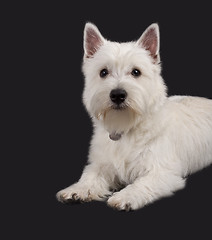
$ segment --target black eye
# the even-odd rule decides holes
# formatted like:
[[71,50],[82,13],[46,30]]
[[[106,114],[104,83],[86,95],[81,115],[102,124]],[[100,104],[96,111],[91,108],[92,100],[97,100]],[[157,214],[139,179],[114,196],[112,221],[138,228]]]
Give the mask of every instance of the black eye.
[[102,69],[100,72],[100,76],[101,78],[105,78],[108,74],[108,70],[106,69]]
[[131,73],[131,75],[133,75],[135,77],[139,77],[141,74],[140,70],[136,69],[133,69]]

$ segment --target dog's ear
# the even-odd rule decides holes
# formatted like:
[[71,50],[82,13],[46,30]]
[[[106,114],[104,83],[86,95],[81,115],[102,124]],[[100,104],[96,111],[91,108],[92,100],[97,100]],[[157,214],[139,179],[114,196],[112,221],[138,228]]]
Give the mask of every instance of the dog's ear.
[[150,52],[150,55],[153,59],[154,63],[158,63],[160,62],[159,49],[160,46],[158,45],[160,44],[159,40],[159,27],[157,23],[153,23],[155,24],[151,24],[144,32],[137,42],[139,46],[143,47],[145,49]]
[[104,43],[105,40],[104,39],[98,29],[94,24],[90,23],[86,23],[84,31],[84,56],[87,58],[91,58]]

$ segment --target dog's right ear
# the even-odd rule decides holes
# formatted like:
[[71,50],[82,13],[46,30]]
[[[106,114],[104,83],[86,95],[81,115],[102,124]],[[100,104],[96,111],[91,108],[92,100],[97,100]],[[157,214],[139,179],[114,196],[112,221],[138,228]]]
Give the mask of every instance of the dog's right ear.
[[93,57],[93,56],[104,43],[105,39],[102,36],[98,29],[94,24],[90,23],[86,23],[84,31],[84,56],[85,58],[89,58]]

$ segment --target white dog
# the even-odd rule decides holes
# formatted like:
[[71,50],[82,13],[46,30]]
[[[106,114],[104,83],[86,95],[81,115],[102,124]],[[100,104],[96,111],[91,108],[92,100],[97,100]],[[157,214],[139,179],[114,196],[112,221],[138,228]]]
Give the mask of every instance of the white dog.
[[108,205],[119,210],[133,210],[138,209],[162,197],[169,196],[185,186],[185,177],[190,174],[207,166],[212,163],[212,100],[198,97],[184,96],[167,97],[166,87],[161,76],[159,49],[159,29],[157,24],[151,24],[136,42],[120,43],[105,40],[95,25],[87,22],[84,32],[84,55],[83,70],[85,77],[85,86],[83,96],[83,100],[86,108],[93,121],[94,133],[91,143],[88,162],[79,181],[57,193],[58,200],[62,202],[87,202],[93,200],[107,200]]

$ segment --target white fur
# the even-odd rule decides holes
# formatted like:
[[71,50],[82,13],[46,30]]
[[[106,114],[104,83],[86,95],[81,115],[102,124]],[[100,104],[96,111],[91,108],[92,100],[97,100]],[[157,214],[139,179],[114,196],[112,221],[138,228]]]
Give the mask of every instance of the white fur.
[[[185,186],[185,176],[201,169],[212,163],[212,100],[197,97],[183,96],[167,97],[165,84],[160,74],[161,70],[159,52],[159,32],[157,24],[153,24],[148,28],[137,42],[122,43],[112,42],[104,39],[96,27],[88,22],[85,27],[84,38],[85,55],[83,65],[83,70],[85,77],[85,84],[83,99],[85,106],[93,121],[94,131],[91,143],[88,162],[79,181],[67,188],[57,193],[57,199],[63,202],[74,201],[106,200],[109,206],[122,210],[137,209],[162,197],[169,196]],[[114,88],[121,88],[127,91],[126,108],[122,110],[113,109],[109,94]],[[152,45],[151,51],[147,49],[149,35],[145,33],[152,29],[155,39],[150,44],[156,44],[156,48]],[[142,73],[140,77],[136,78],[131,75],[132,68],[139,68]],[[94,46],[89,57],[89,46],[85,44],[90,38],[94,37]],[[122,134],[120,140],[114,141],[109,138],[109,134],[114,133]],[[109,74],[105,79],[100,78],[99,73],[104,68],[108,68]]]

